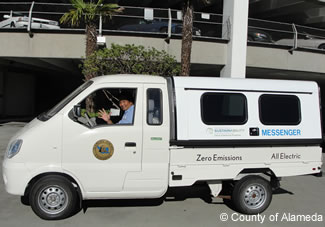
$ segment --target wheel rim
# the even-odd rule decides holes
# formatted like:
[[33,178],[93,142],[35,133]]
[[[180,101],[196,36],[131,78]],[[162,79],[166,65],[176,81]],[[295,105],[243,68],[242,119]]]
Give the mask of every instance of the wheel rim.
[[257,209],[263,206],[265,203],[267,196],[268,196],[266,190],[264,186],[259,184],[253,184],[246,188],[244,195],[244,201],[246,206],[251,209]]
[[41,190],[38,196],[38,200],[39,206],[42,210],[48,214],[57,214],[59,213],[67,207],[68,201],[68,197],[67,193],[62,187],[58,186],[50,186]]

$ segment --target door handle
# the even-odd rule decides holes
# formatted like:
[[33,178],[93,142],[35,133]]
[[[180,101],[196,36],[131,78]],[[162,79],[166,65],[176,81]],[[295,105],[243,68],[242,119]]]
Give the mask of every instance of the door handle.
[[125,147],[136,147],[136,143],[134,142],[126,142],[125,145]]

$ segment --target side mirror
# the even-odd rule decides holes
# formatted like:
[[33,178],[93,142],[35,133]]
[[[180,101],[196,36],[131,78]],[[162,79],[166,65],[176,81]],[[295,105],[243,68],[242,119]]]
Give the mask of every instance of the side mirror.
[[73,109],[74,115],[77,117],[81,117],[81,108],[80,104],[76,105],[75,105]]
[[6,15],[2,16],[6,19],[8,19],[12,17],[9,15]]

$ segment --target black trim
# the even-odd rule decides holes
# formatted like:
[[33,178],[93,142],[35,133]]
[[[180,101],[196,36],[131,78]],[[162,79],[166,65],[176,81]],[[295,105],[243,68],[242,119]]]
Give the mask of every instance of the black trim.
[[177,141],[177,135],[178,137],[177,133],[178,129],[177,131],[177,115],[176,100],[176,96],[175,92],[176,92],[175,88],[175,84],[174,79],[173,77],[170,77],[172,82],[172,96],[173,96],[172,100],[168,100],[172,102],[173,102],[174,114],[174,125],[175,123],[174,128],[175,138]]
[[[248,119],[248,113],[247,102],[247,98],[244,94],[240,93],[222,93],[210,92],[206,92],[202,94],[200,100],[201,116],[201,120],[204,124],[209,125],[243,125],[247,123]],[[227,121],[223,122],[219,121],[220,122],[207,122],[205,118],[204,120],[204,111],[205,109],[203,105],[203,100],[205,96],[209,96],[207,95],[221,95],[225,96],[234,95],[243,97],[244,103],[244,114],[245,114],[244,118],[245,118],[243,121],[239,122],[238,121],[234,122]]]
[[318,177],[323,177],[323,172],[321,170],[321,172],[314,174],[312,174],[313,176]]
[[[152,126],[161,126],[163,123],[163,99],[162,92],[161,88],[147,88],[146,93],[147,108],[146,115],[147,115],[146,118],[147,118],[146,121],[147,125]],[[152,90],[159,90],[160,94],[159,93],[160,97],[160,110],[159,110],[161,115],[160,116],[160,120],[159,118],[160,123],[159,124],[151,123],[150,124],[148,115],[149,111],[149,92]]]
[[[325,139],[323,124],[324,120],[323,119],[323,114],[322,101],[322,97],[321,99],[322,95],[321,90],[318,84],[318,90],[319,106],[320,115],[321,129],[322,139],[323,141],[322,146],[324,149],[324,143]],[[323,152],[324,154],[324,151]]]
[[[299,125],[301,122],[301,106],[300,99],[295,95],[279,95],[262,94],[259,98],[258,102],[259,112],[259,116],[260,122],[264,125]],[[269,96],[276,97],[288,97],[296,99],[298,106],[298,113],[299,111],[298,121],[294,122],[275,122],[277,121],[270,122],[266,122],[264,118],[263,120],[262,109],[263,97],[271,97]]]
[[281,146],[318,146],[322,143],[322,139],[254,139],[250,140],[171,140],[169,145],[181,146],[187,148],[210,148],[231,147],[258,147]]
[[172,180],[182,180],[182,175],[173,175],[172,178]]
[[136,143],[134,142],[126,142],[125,145],[125,147],[136,147]]
[[218,89],[200,88],[184,88],[184,90],[208,91],[219,91],[236,92],[258,92],[275,93],[280,93],[297,94],[310,94],[308,95],[314,94],[311,92],[302,92],[296,91],[298,92],[288,91],[277,91],[259,90],[250,90],[232,89]]

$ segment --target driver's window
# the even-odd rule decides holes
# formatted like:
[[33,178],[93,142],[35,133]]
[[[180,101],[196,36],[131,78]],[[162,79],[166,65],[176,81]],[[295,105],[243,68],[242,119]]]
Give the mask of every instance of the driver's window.
[[89,127],[94,127],[98,125],[133,125],[134,121],[135,106],[136,94],[136,89],[128,88],[105,88],[103,89],[99,89],[92,93],[81,102],[77,105],[79,109],[79,113],[76,113],[76,107],[74,110],[74,115],[76,121]]

